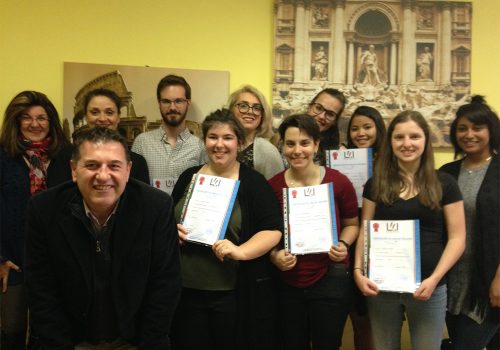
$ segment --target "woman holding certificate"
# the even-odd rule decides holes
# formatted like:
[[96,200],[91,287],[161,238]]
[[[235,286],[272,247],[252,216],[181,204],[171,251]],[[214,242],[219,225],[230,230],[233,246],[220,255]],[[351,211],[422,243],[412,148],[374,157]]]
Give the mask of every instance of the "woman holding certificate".
[[[332,233],[338,237],[339,244],[327,246],[326,252],[314,254],[293,255],[283,246],[276,247],[271,254],[271,260],[281,271],[281,281],[279,295],[281,335],[285,350],[302,350],[306,349],[325,350],[339,349],[346,320],[351,307],[353,282],[347,266],[349,245],[353,243],[358,233],[358,212],[357,199],[353,186],[346,176],[335,170],[315,164],[314,157],[319,148],[320,131],[314,120],[307,115],[294,115],[285,119],[279,127],[280,136],[283,142],[283,152],[290,167],[269,180],[276,196],[283,206],[283,190],[290,188],[293,197],[306,188],[323,184],[333,184],[333,203],[319,212],[306,208],[298,213],[304,226],[310,228],[309,236],[314,237],[317,219],[325,212],[331,212],[337,225],[337,232]],[[290,241],[294,236],[293,225],[291,225]],[[290,250],[296,245],[290,243]],[[314,191],[306,191],[310,196]]]
[[[355,280],[360,290],[367,298],[368,310],[376,349],[385,350],[400,349],[401,328],[404,317],[408,320],[413,350],[439,350],[445,322],[446,304],[446,283],[444,276],[462,254],[465,244],[465,228],[463,202],[457,184],[451,176],[435,172],[429,127],[422,115],[414,111],[405,111],[396,116],[389,125],[387,136],[378,156],[373,178],[366,183],[363,196],[362,220],[388,220],[383,226],[390,238],[379,242],[379,256],[372,255],[373,245],[369,249],[370,272],[375,262],[380,266],[378,272],[394,269],[395,261],[399,265],[410,259],[412,253],[408,250],[408,260],[401,253],[406,244],[414,242],[415,264],[407,264],[421,273],[421,283],[413,282],[413,294],[397,288],[381,291],[376,283],[364,275],[365,258],[363,252],[366,231],[361,228],[356,249]],[[387,274],[375,281],[381,285],[406,285],[412,281],[400,280],[407,276],[407,270],[398,270],[401,274]],[[419,230],[409,230],[396,234],[397,228],[409,222],[403,220],[419,220]],[[382,231],[381,224],[374,224],[375,232]]]
[[456,114],[456,119],[451,123],[450,138],[455,150],[455,156],[464,155],[461,159],[445,165],[440,169],[456,177],[464,198],[466,225],[466,248],[463,255],[448,275],[448,303],[447,326],[454,350],[479,350],[485,348],[492,337],[500,328],[500,157],[500,121],[481,96],[474,96],[471,102],[460,107]]
[[[283,227],[278,204],[270,187],[262,175],[237,161],[238,149],[244,145],[245,129],[229,110],[218,110],[207,117],[201,125],[209,163],[186,170],[180,177],[174,188],[172,196],[176,205],[177,220],[181,219],[189,193],[193,176],[224,178],[240,181],[224,237],[210,246],[191,243],[187,229],[182,225],[178,224],[182,264],[183,290],[171,331],[173,349],[238,349],[274,349],[275,329],[275,306],[273,269],[267,253],[280,242]],[[212,202],[207,203],[208,209],[219,205],[214,195]],[[206,230],[218,230],[218,227],[205,227]],[[210,222],[211,218],[207,216],[205,222]]]
[[[353,113],[349,121],[347,129],[347,149],[366,148],[372,148],[375,160],[386,134],[386,127],[383,118],[377,109],[367,106],[359,106]],[[358,288],[354,287],[354,302],[353,309],[350,313],[350,317],[353,330],[354,345],[356,350],[370,350],[374,349],[371,329],[365,298],[360,292]],[[354,266],[354,255],[355,243],[350,248],[350,259],[351,267]]]

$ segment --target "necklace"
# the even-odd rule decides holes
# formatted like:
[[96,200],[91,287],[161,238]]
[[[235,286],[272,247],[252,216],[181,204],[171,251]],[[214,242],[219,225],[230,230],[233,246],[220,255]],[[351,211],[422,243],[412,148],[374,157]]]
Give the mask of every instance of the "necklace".
[[466,166],[465,162],[465,160],[463,165],[468,174],[472,174],[476,172],[476,171],[480,171],[484,169],[488,164],[492,158],[491,154],[490,156],[481,161],[477,164],[471,167]]
[[284,175],[289,179],[286,179],[287,184],[288,182],[289,187],[300,187],[316,185],[320,176],[321,170],[319,169],[318,168],[318,173],[316,173],[316,168],[315,171],[311,174],[302,179],[297,179],[294,175],[290,168],[289,170],[288,168],[288,176]]

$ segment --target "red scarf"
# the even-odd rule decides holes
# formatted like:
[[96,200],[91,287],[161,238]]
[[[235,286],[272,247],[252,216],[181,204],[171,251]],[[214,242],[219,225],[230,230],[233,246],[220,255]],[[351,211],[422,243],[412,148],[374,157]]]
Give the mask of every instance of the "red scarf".
[[50,137],[43,140],[36,142],[24,139],[20,140],[25,147],[24,156],[28,163],[29,167],[30,189],[30,193],[33,195],[43,190],[47,189],[46,177],[47,173],[46,165],[49,159],[47,152],[48,147],[50,143]]

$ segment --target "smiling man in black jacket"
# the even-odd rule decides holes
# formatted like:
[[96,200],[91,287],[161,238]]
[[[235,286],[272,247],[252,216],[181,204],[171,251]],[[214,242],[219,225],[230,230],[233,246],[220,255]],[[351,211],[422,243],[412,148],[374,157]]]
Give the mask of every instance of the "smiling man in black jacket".
[[28,210],[25,272],[33,332],[43,349],[169,349],[169,328],[181,287],[178,242],[171,198],[163,192],[129,178],[131,165],[130,158],[124,139],[115,131],[97,127],[81,133],[75,142],[71,165],[74,183],[66,183],[31,199]]

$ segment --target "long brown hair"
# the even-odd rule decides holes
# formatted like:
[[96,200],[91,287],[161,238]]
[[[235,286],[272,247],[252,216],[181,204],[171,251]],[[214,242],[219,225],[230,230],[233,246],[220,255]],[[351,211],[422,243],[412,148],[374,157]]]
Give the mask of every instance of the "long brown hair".
[[0,134],[0,144],[11,158],[24,153],[25,146],[20,141],[19,137],[20,131],[20,124],[19,117],[29,108],[35,106],[39,106],[43,107],[49,118],[49,130],[48,137],[52,138],[48,150],[49,157],[55,156],[63,146],[69,143],[63,132],[57,111],[54,106],[45,94],[35,91],[22,91],[14,97],[7,107],[4,115],[4,119]]
[[387,205],[391,205],[398,199],[402,189],[409,185],[404,175],[399,168],[398,161],[393,151],[391,143],[391,139],[396,125],[404,122],[413,121],[421,128],[425,136],[425,148],[421,158],[419,167],[413,179],[413,184],[418,191],[418,197],[420,202],[425,206],[431,209],[437,209],[441,207],[442,187],[436,171],[434,167],[434,159],[429,127],[425,119],[419,112],[413,111],[405,111],[398,114],[391,122],[388,128],[387,134],[381,147],[375,167],[373,185],[373,199],[377,202],[381,202]]

